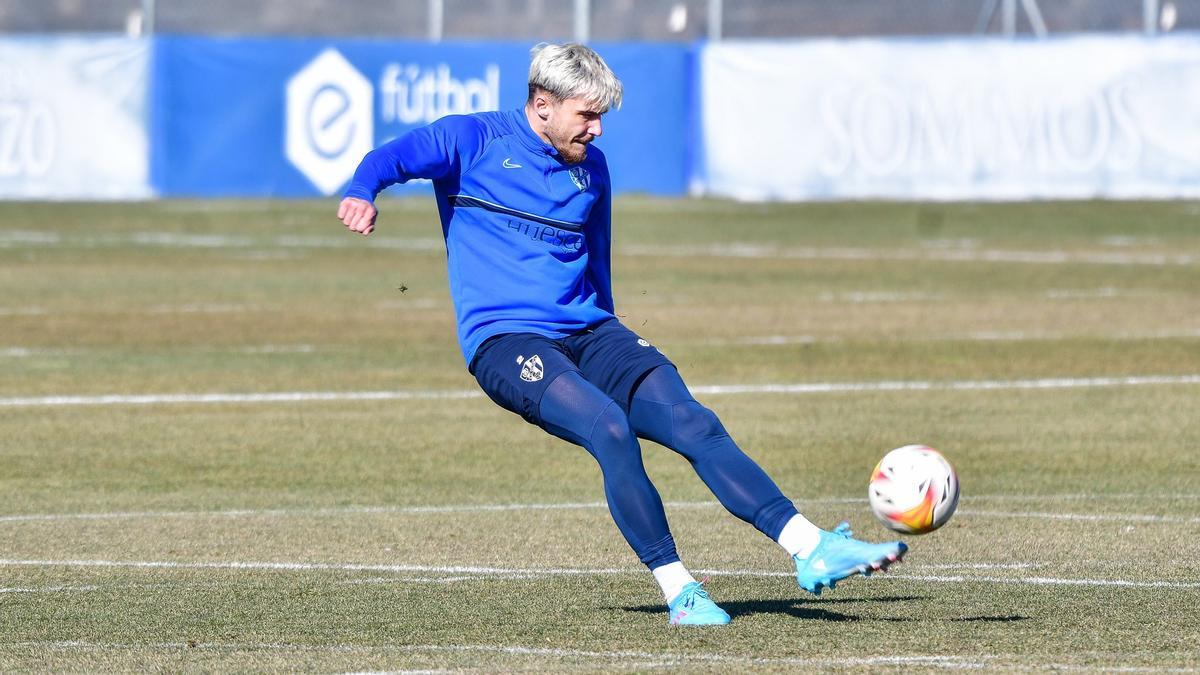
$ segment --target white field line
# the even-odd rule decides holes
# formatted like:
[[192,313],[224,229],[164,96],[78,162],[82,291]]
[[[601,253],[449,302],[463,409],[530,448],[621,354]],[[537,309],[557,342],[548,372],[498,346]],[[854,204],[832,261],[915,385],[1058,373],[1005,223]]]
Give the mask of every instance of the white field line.
[[1200,583],[1190,582],[1150,581],[1138,581],[1114,579],[1088,579],[1037,577],[982,577],[893,574],[889,577],[893,579],[946,583],[986,583],[1036,585],[1143,588],[1186,589],[1200,589]]
[[[189,562],[185,561],[140,561],[93,559],[0,559],[0,567],[55,567],[151,569],[309,572],[317,571],[436,574],[441,575],[469,575],[478,577],[525,578],[640,574],[643,570],[632,568],[515,568],[468,566],[445,566],[394,564],[268,562],[260,561]],[[1083,579],[1077,578],[920,575],[889,573],[879,578],[941,583],[980,583],[1174,589],[1200,589],[1200,582],[1144,581],[1117,579]],[[696,569],[694,573],[718,576],[745,577],[792,577],[792,572],[714,569]]]
[[0,587],[0,594],[11,593],[44,593],[67,592],[84,592],[98,590],[99,586],[63,586],[41,587],[10,587],[6,588]]
[[46,350],[40,350],[18,347],[10,347],[8,348],[0,349],[0,357],[21,358],[32,357],[30,356],[45,354]]
[[247,236],[216,234],[190,234],[145,231],[122,234],[66,236],[60,234],[10,230],[0,233],[0,248],[12,248],[18,246],[71,246],[87,248],[135,246],[174,248],[231,249],[317,249],[369,247],[413,251],[444,251],[444,242],[439,238],[407,238],[379,236],[364,239],[347,233],[340,236],[308,236],[284,235],[262,238]]
[[96,559],[86,560],[32,560],[0,559],[0,567],[59,567],[205,570],[272,571],[297,571],[302,572],[319,571],[400,573],[512,577],[535,577],[601,575],[615,575],[637,573],[636,569],[603,568],[593,569],[558,568],[511,568],[472,566],[441,566],[394,564],[322,563],[240,561],[210,562],[162,561],[125,561]]
[[[1099,340],[1114,341],[1200,338],[1200,328],[1175,330],[1133,331],[1098,334],[1035,331],[985,331],[907,336],[903,342],[1004,342],[1082,340]],[[732,346],[783,346],[845,343],[853,340],[844,336],[790,335],[766,335],[730,339],[716,338],[696,341],[684,340],[663,340],[662,345],[719,347]],[[218,313],[259,312],[262,308],[233,305],[183,305],[175,307],[159,306],[139,311],[154,314]],[[87,350],[12,346],[0,349],[0,357],[23,358],[38,356],[61,356],[82,354]],[[282,345],[269,345],[240,347],[234,350],[240,353],[259,354],[288,353],[314,353],[318,349],[312,344]],[[433,299],[417,299],[410,301],[392,301],[376,303],[376,308],[384,311],[440,308],[442,304]],[[853,341],[873,341],[870,336],[860,337]],[[5,315],[4,309],[0,308],[0,316]],[[48,314],[44,309],[37,314]]]
[[1134,265],[1162,266],[1190,266],[1200,263],[1200,256],[1186,254],[1048,250],[1035,251],[985,249],[965,249],[885,250],[862,248],[820,247],[782,247],[771,245],[730,242],[721,244],[686,246],[668,246],[642,245],[619,247],[616,253],[629,256],[742,258],[753,259],[879,261],[921,261],[991,263]]
[[[207,511],[127,511],[80,513],[57,513],[0,515],[0,523],[51,521],[177,518],[299,517],[384,514],[405,515],[538,511],[608,510],[606,502],[578,502],[574,503],[538,503],[323,507],[279,509],[238,509]],[[1054,512],[984,511],[965,509],[958,512],[965,516],[1112,522],[1119,521],[1162,523],[1197,523],[1200,518],[1119,513],[1081,514]],[[1198,499],[1200,495],[1098,494],[1064,494],[1060,495],[971,495],[970,501],[1064,501],[1131,499]],[[820,504],[865,504],[866,499],[861,497],[817,497],[795,500],[799,507]],[[721,507],[718,501],[670,501],[663,504],[667,509],[713,509]]]
[[[1034,331],[981,331],[927,335],[905,336],[904,342],[937,342],[970,341],[993,342],[1052,341],[1076,339],[1083,340],[1110,340],[1114,341],[1195,338],[1200,337],[1200,328],[1192,329],[1147,331],[1132,331],[1098,334]],[[853,340],[844,336],[790,335],[767,335],[727,339],[718,338],[693,342],[665,340],[659,342],[666,345],[736,346],[782,346],[845,343]],[[852,339],[856,341],[871,341],[871,336]]]
[[309,344],[266,344],[268,345],[250,346],[239,348],[235,351],[248,354],[306,354],[316,352],[316,346]]
[[[1162,667],[1148,666],[1128,666],[1094,665],[1059,663],[1040,663],[1035,666],[1024,666],[1025,669],[1051,671],[1073,671],[1119,673],[1195,673],[1200,671],[1195,668]],[[1118,658],[1128,659],[1128,654],[1122,654]]]
[[1134,522],[1184,524],[1200,524],[1200,517],[1182,517],[1158,515],[1097,513],[1087,514],[1036,512],[1010,512],[961,510],[960,515],[976,517],[1041,519],[1075,521],[1108,522]]
[[214,314],[245,313],[249,312],[258,313],[269,311],[267,307],[227,303],[190,303],[181,305],[156,305],[134,311],[150,314]]
[[231,253],[229,257],[236,260],[260,261],[296,260],[304,258],[306,254],[297,251],[281,250],[274,250],[253,249],[249,250]]
[[[52,521],[176,518],[299,517],[384,514],[405,515],[540,511],[607,510],[606,502],[579,502],[575,503],[538,503],[330,507],[279,509],[238,509],[211,511],[128,511],[84,513],[14,514],[0,516],[0,523]],[[1122,521],[1164,523],[1200,523],[1200,518],[1118,513],[1098,514],[1080,514],[1047,512],[981,511],[965,509],[958,513],[968,516],[1093,521]],[[1200,495],[1150,495],[1144,494],[1096,495],[1064,494],[1060,495],[971,495],[970,501],[1106,500],[1154,498],[1161,499],[1198,499]],[[864,504],[867,499],[860,497],[817,497],[794,501],[799,506],[822,504]],[[671,510],[720,508],[717,501],[671,501],[663,504]]]
[[[579,503],[472,505],[352,507],[301,509],[242,509],[218,511],[187,511],[84,513],[68,514],[35,514],[0,516],[0,522],[75,520],[136,519],[141,518],[279,516],[302,516],[356,514],[415,514],[464,513],[551,510],[594,509],[607,508],[604,502]],[[710,506],[709,502],[678,503],[677,506],[701,505]]]
[[279,210],[280,205],[276,202],[265,200],[248,200],[226,201],[222,200],[184,201],[177,201],[164,200],[157,203],[163,211],[170,213],[201,214],[212,213],[234,213],[238,214],[255,213],[271,213]]
[[148,405],[178,403],[280,403],[326,401],[470,399],[483,397],[482,392],[469,390],[400,390],[392,391],[243,393],[115,395],[30,397],[0,398],[0,407],[47,407],[93,405]]
[[912,292],[878,291],[854,291],[850,292],[831,293],[827,292],[819,294],[816,299],[821,303],[854,304],[898,303],[909,302],[921,302],[925,303],[945,300],[946,296],[939,294]]
[[[587,502],[583,503],[569,503],[491,504],[469,505],[351,507],[300,509],[244,509],[217,511],[185,511],[84,513],[68,514],[33,514],[0,516],[0,522],[76,520],[136,519],[145,518],[295,516],[362,514],[423,514],[468,513],[557,510],[608,509],[605,502]],[[715,502],[667,502],[667,508],[707,508],[720,505]],[[859,502],[864,500],[854,499],[846,501]]]
[[[1050,378],[1023,380],[923,381],[836,382],[818,383],[731,385],[704,385],[691,388],[693,393],[704,395],[761,394],[805,394],[879,392],[1054,389],[1200,384],[1200,374],[1077,378]],[[295,392],[123,395],[19,397],[0,398],[0,407],[36,407],[169,404],[188,403],[283,403],[324,401],[476,399],[484,396],[479,390],[394,390],[390,391]]]
[[108,643],[76,641],[26,641],[8,644],[15,646],[68,649],[119,650],[141,650],[145,649],[176,650],[202,649],[223,651],[368,652],[441,652],[499,654],[507,655],[616,661],[635,659],[666,665],[701,662],[758,665],[826,666],[830,667],[906,665],[952,668],[981,668],[988,656],[931,655],[894,655],[839,658],[803,658],[742,656],[726,654],[619,651],[598,651],[557,648],[487,645],[367,645],[333,644],[325,645],[270,643],[208,643],[204,642]]
[[[79,349],[66,349],[31,347],[9,347],[0,349],[0,358],[22,358],[75,356],[88,353],[89,350]],[[232,349],[233,352],[243,354],[312,354],[318,350],[315,346],[306,344],[288,345],[269,345],[239,347]]]
[[1113,235],[1103,237],[1099,240],[1102,244],[1108,246],[1121,247],[1134,246],[1140,244],[1159,244],[1161,240],[1156,237],[1143,237],[1128,235]]
[[[194,314],[226,314],[278,312],[278,307],[229,303],[185,303],[181,304],[163,304],[140,307],[100,308],[77,308],[51,311],[45,308],[0,308],[0,316],[30,316],[96,314],[136,314],[159,315]],[[399,311],[439,309],[449,305],[435,298],[414,298],[407,300],[395,300],[376,303],[375,308],[382,311]]]
[[[1148,581],[1140,581],[1117,579],[1092,579],[1041,577],[1003,577],[899,573],[890,571],[881,576],[875,576],[871,578],[942,583],[981,583],[1076,586],[1143,588],[1200,589],[1200,582]],[[772,572],[748,570],[697,569],[692,573],[716,576],[749,577],[794,577],[794,572]]]
[[983,495],[971,495],[970,500],[975,501],[981,500],[994,501],[1040,501],[1044,500],[1065,501],[1119,500],[1142,499],[1171,500],[1195,500],[1200,499],[1200,493],[1063,493],[1061,494],[1029,494],[1021,495],[1005,494]]
[[1042,294],[1042,298],[1053,299],[1083,299],[1114,298],[1124,294],[1125,292],[1113,287],[1103,287],[1094,289],[1050,289]]
[[891,381],[844,383],[821,383],[738,385],[714,385],[694,387],[692,392],[703,394],[732,394],[757,393],[802,394],[851,392],[969,390],[1007,390],[1082,388],[1179,384],[1200,384],[1200,375],[1168,375],[1164,376],[1142,376],[1075,378],[1050,378],[1023,380],[929,381]]
[[0,316],[39,316],[48,314],[48,309],[41,307],[0,307]]
[[387,311],[423,309],[440,309],[445,307],[449,307],[449,303],[432,298],[411,298],[413,299],[383,301],[376,303],[375,308],[381,311]]
[[[1196,668],[1152,667],[1045,663],[1027,664],[1028,655],[885,655],[841,658],[833,657],[761,657],[703,653],[615,651],[598,651],[513,645],[378,645],[270,643],[161,642],[139,643],[112,643],[77,641],[20,641],[4,645],[21,648],[108,651],[171,650],[317,652],[472,653],[605,661],[618,665],[646,667],[667,667],[699,662],[753,665],[781,665],[816,668],[903,666],[949,669],[977,669],[1008,666],[1028,670],[1074,670],[1118,672],[1196,673]],[[379,673],[426,673],[455,672],[440,670],[355,671],[355,675]],[[1125,662],[1129,654],[1088,653],[1089,656],[1107,657],[1111,662]]]
[[[397,584],[413,583],[428,584],[449,584],[457,582],[474,580],[477,577],[469,576],[418,577],[411,577],[371,578],[339,582],[344,585],[374,585]],[[512,578],[523,578],[516,575]]]
[[[1034,251],[991,249],[955,249],[936,247],[925,249],[892,250],[842,247],[791,247],[743,242],[729,242],[717,244],[688,246],[635,245],[618,247],[615,252],[622,256],[691,257],[809,260],[987,262],[1001,263],[1190,266],[1200,263],[1200,256],[1186,254],[1048,250]],[[8,230],[0,233],[0,249],[24,246],[78,246],[82,247],[151,246],[174,248],[310,248],[314,249],[368,247],[415,251],[439,252],[444,250],[444,242],[438,238],[409,238],[378,236],[363,239],[351,236],[302,236],[288,235],[260,238],[239,235],[211,234],[204,235],[146,231],[122,234],[66,236],[35,231]]]
[[927,569],[938,570],[952,570],[959,569],[982,570],[1015,570],[1030,569],[1041,567],[1041,564],[1029,563],[952,563],[922,564],[918,563],[916,564],[907,564],[907,569],[916,569],[923,570]]

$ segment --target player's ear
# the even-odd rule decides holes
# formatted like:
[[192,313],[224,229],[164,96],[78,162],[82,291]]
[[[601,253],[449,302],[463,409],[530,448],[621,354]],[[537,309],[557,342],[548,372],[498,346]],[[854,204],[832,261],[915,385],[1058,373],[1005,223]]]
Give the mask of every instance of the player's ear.
[[547,121],[552,111],[552,102],[545,91],[540,91],[535,94],[534,103],[534,108],[535,112],[542,121]]

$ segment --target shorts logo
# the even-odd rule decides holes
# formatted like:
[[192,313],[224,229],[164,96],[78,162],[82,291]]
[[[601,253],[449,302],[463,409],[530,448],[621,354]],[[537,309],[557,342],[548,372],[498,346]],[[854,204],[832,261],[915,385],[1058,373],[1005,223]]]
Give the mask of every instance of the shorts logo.
[[576,166],[569,169],[569,175],[572,181],[581,192],[586,191],[590,185],[590,175],[588,171],[582,167]]
[[524,361],[520,375],[521,379],[527,382],[536,382],[541,380],[544,375],[544,368],[541,359],[537,354]]
[[639,338],[637,342],[640,346],[644,347],[648,347],[651,345],[650,344],[647,340]]

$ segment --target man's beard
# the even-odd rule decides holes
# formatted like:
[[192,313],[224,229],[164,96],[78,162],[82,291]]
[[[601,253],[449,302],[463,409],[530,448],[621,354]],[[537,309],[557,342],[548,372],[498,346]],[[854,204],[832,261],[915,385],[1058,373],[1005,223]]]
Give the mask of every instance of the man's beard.
[[585,134],[577,136],[567,136],[560,141],[552,132],[549,136],[553,146],[563,161],[569,164],[578,164],[585,160],[587,153],[587,146],[595,137],[590,134]]
[[562,145],[555,145],[555,148],[564,162],[571,164],[576,164],[580,163],[586,159],[587,151],[587,146],[586,144],[569,141]]

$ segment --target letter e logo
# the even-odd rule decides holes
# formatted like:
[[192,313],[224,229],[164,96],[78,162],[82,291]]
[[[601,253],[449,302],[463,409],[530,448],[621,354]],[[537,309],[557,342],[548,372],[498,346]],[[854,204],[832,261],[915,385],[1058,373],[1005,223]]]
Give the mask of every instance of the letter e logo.
[[373,89],[371,83],[335,49],[328,48],[291,78],[286,86],[286,117],[285,154],[289,161],[325,195],[332,194],[350,178],[363,156],[373,148]]

